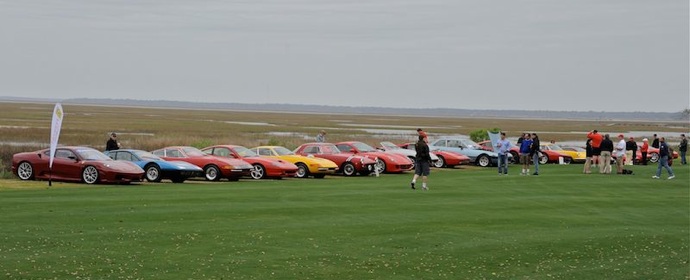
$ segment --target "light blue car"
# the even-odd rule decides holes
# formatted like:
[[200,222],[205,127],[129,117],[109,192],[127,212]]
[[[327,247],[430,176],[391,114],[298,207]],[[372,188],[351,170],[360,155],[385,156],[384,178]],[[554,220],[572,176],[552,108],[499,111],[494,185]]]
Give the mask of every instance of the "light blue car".
[[140,167],[145,170],[145,178],[150,182],[159,182],[163,179],[169,179],[175,183],[181,183],[191,177],[200,177],[204,176],[202,168],[186,162],[180,161],[167,161],[149,152],[141,150],[125,149],[106,151],[103,153],[115,160],[131,161]]
[[[470,161],[477,165],[484,167],[491,166],[491,165],[496,166],[498,159],[498,154],[494,152],[488,151],[481,149],[481,146],[467,137],[463,136],[443,136],[430,142],[429,147],[431,151],[436,150],[448,151],[458,153],[466,156],[470,158]],[[513,157],[510,154],[509,157]]]

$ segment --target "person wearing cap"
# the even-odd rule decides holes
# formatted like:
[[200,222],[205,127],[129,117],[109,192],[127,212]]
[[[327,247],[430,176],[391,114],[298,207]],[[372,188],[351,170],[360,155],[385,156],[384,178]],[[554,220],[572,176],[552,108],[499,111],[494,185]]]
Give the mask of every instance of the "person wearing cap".
[[121,149],[120,148],[120,144],[117,140],[117,136],[115,132],[110,133],[110,137],[106,144],[106,151],[115,150]]
[[626,160],[625,164],[628,165],[633,165],[635,164],[637,148],[637,144],[634,140],[634,137],[629,137],[629,139],[626,143]]
[[624,161],[626,157],[626,142],[623,134],[619,134],[618,136],[618,140],[619,140],[615,147],[616,162],[617,170],[617,174],[623,174],[623,169]]
[[641,164],[643,165],[647,165],[647,155],[649,147],[648,140],[647,138],[643,138],[643,143],[641,147]]
[[326,132],[325,130],[321,130],[317,135],[315,138],[315,141],[318,142],[322,143],[326,141]]

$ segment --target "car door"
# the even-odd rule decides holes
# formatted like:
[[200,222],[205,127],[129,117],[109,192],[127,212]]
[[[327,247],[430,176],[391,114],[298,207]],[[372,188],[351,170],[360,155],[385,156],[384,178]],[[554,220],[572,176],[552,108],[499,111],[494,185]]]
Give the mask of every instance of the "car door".
[[75,153],[68,149],[58,148],[56,151],[55,156],[53,161],[52,174],[54,178],[68,180],[79,180],[81,177],[81,173],[82,167],[80,163],[80,160]]

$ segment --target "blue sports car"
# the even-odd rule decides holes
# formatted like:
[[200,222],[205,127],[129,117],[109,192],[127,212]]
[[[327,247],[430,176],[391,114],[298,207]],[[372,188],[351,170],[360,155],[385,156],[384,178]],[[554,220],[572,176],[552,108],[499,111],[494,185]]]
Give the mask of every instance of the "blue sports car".
[[[464,155],[470,158],[470,161],[480,166],[485,167],[492,165],[496,166],[498,161],[498,154],[494,152],[483,150],[480,145],[465,136],[443,136],[429,143],[429,147],[431,151],[438,150],[453,152]],[[509,158],[513,156],[509,156]]]
[[202,169],[195,165],[181,161],[167,161],[147,151],[128,149],[122,149],[120,150],[113,150],[104,152],[106,155],[115,160],[131,161],[145,170],[145,178],[150,182],[159,182],[163,179],[169,179],[175,183],[181,183],[191,177],[201,177],[204,175]]

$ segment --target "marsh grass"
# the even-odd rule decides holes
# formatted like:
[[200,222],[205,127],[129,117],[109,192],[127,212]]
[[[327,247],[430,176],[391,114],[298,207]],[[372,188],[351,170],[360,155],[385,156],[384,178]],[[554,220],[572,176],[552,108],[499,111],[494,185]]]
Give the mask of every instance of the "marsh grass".
[[[208,110],[164,109],[126,107],[87,106],[63,104],[65,113],[60,140],[61,145],[86,145],[103,151],[110,131],[118,132],[120,140],[124,147],[146,150],[152,150],[173,145],[184,145],[201,146],[215,144],[235,144],[251,147],[259,145],[274,144],[293,149],[303,143],[311,141],[320,129],[328,130],[327,140],[333,142],[351,140],[359,140],[376,147],[381,140],[391,140],[395,142],[415,141],[415,128],[422,127],[434,134],[468,134],[473,130],[497,127],[513,135],[526,131],[539,131],[542,141],[553,139],[557,141],[584,139],[584,132],[597,128],[613,131],[654,131],[687,132],[688,123],[654,122],[637,122],[569,120],[537,120],[485,118],[474,118],[387,116],[378,116],[374,112],[370,115],[310,114]],[[11,165],[10,158],[15,152],[30,151],[47,147],[49,142],[51,115],[54,104],[26,103],[5,103],[0,103],[0,157],[6,169]],[[400,130],[400,134],[383,135],[362,131],[367,126],[378,128],[393,127]],[[36,143],[18,148],[6,143]],[[284,133],[279,135],[271,133]]]
[[539,176],[497,176],[493,168],[464,167],[451,170],[433,170],[430,180],[431,192],[409,190],[410,174],[385,174],[380,177],[345,177],[331,176],[321,179],[250,180],[214,182],[193,181],[183,184],[145,183],[128,186],[55,183],[51,189],[45,182],[0,181],[0,253],[0,274],[5,279],[103,279],[126,278],[175,279],[689,279],[690,226],[688,177],[690,173],[688,166],[676,168],[677,180],[652,180],[654,166],[633,166],[635,176],[581,174],[581,165],[546,165]]

